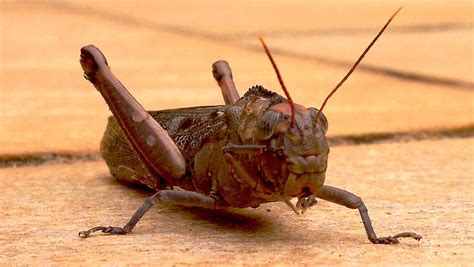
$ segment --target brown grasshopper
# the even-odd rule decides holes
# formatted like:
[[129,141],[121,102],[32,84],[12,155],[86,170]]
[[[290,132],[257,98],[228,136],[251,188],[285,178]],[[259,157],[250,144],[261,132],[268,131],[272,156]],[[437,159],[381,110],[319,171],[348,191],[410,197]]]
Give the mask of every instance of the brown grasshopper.
[[[347,74],[328,96],[319,110],[293,103],[269,50],[261,38],[261,42],[275,70],[287,98],[258,86],[253,87],[241,98],[233,82],[230,68],[226,61],[218,61],[213,64],[213,75],[222,91],[226,105],[185,108],[147,112],[134,98],[112,73],[104,56],[96,47],[91,45],[82,48],[80,62],[84,71],[84,77],[91,82],[102,95],[114,116],[109,118],[107,127],[101,143],[101,153],[114,177],[122,181],[138,182],[158,191],[143,203],[124,227],[96,227],[80,232],[79,236],[84,238],[97,231],[112,234],[128,234],[142,217],[156,202],[214,209],[230,207],[257,207],[262,203],[283,201],[297,213],[302,212],[315,203],[318,198],[359,210],[368,238],[372,243],[381,244],[398,243],[400,237],[410,237],[420,241],[422,237],[410,231],[387,237],[377,237],[371,224],[367,209],[361,198],[347,191],[324,184],[329,151],[326,135],[329,123],[322,111],[329,98],[351,74],[400,9],[394,13]],[[299,198],[295,207],[290,200],[294,197]]]

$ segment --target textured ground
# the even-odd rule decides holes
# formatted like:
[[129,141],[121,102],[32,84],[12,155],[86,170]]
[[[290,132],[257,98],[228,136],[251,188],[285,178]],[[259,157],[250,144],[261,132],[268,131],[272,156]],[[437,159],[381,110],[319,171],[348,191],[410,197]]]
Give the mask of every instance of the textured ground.
[[389,265],[405,263],[414,264],[472,263],[474,239],[472,181],[472,149],[474,142],[472,138],[435,141],[425,141],[402,144],[385,144],[361,146],[336,146],[331,153],[327,183],[345,188],[363,197],[379,235],[394,234],[403,231],[414,231],[424,236],[421,241],[404,240],[398,245],[372,245],[367,239],[357,212],[322,201],[302,216],[297,216],[282,203],[264,205],[257,209],[218,211],[161,207],[152,208],[130,235],[92,237],[82,241],[76,232],[100,224],[123,225],[146,196],[112,181],[103,161],[77,162],[69,164],[51,163],[33,167],[6,168],[0,170],[0,215],[2,219],[0,226],[0,260],[4,262],[25,263],[83,263],[90,264],[111,263],[194,264],[277,264],[358,264],[381,263]]
[[[440,131],[442,139],[431,139],[429,134],[420,135],[425,140],[405,142],[389,137],[381,144],[341,145],[332,148],[327,183],[348,189],[364,198],[379,235],[394,234],[400,231],[415,231],[424,236],[421,242],[406,240],[396,246],[374,246],[367,241],[357,212],[322,201],[303,216],[296,216],[282,203],[269,204],[258,209],[219,211],[158,207],[151,209],[131,235],[78,239],[77,231],[99,224],[123,224],[147,195],[112,182],[104,163],[97,156],[98,145],[109,111],[100,96],[83,77],[78,61],[80,47],[93,43],[104,52],[114,72],[147,109],[159,109],[223,103],[220,92],[211,75],[210,66],[217,58],[230,61],[239,92],[243,94],[250,85],[259,84],[279,92],[280,88],[270,64],[258,44],[257,35],[263,35],[272,50],[288,87],[295,101],[307,106],[319,106],[323,98],[345,73],[352,63],[399,4],[395,2],[363,1],[338,3],[330,1],[283,1],[236,1],[224,5],[219,1],[151,1],[138,4],[126,1],[108,2],[52,1],[40,4],[34,1],[1,1],[0,13],[0,167],[0,263],[108,264],[112,263],[187,264],[363,264],[466,264],[474,262],[474,238],[473,177],[474,173],[473,102],[473,7],[471,1],[413,1],[405,7],[356,72],[330,101],[325,112],[330,122],[329,137],[358,136],[369,142],[375,133],[404,133],[417,139],[420,131]],[[465,139],[450,129],[463,127]]]

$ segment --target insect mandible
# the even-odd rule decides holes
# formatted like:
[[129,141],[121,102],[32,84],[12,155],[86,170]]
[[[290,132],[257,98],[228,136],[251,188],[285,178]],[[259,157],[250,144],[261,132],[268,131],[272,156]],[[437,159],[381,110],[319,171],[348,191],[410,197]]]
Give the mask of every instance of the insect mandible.
[[[270,53],[262,38],[260,40],[276,72],[286,98],[256,85],[240,98],[233,81],[230,68],[226,61],[218,61],[213,64],[213,75],[222,91],[226,105],[185,108],[147,112],[134,98],[112,73],[104,56],[96,46],[90,45],[82,48],[80,60],[85,76],[102,95],[114,116],[110,117],[101,145],[101,153],[114,177],[120,180],[144,184],[157,191],[142,204],[129,221],[123,227],[101,226],[80,232],[79,236],[85,238],[95,231],[111,234],[128,234],[146,212],[157,202],[187,206],[214,209],[230,207],[258,207],[261,203],[283,201],[297,213],[303,212],[315,203],[317,198],[359,210],[368,239],[373,243],[380,244],[398,243],[400,237],[410,237],[420,241],[421,236],[411,231],[385,237],[377,237],[371,223],[366,206],[361,198],[350,192],[324,184],[329,151],[326,135],[329,123],[322,111],[328,100],[350,75],[400,10],[400,8],[391,17],[345,76],[325,99],[320,109],[308,108],[293,102]],[[290,200],[298,197],[296,207]]]

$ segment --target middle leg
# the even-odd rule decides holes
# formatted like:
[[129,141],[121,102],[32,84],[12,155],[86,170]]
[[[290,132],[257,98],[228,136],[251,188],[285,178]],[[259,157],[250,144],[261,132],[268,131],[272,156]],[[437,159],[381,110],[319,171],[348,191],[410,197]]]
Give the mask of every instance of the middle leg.
[[213,70],[212,70],[214,78],[215,78],[222,92],[224,98],[225,104],[230,105],[228,104],[233,104],[240,98],[235,85],[233,81],[233,76],[229,65],[226,61],[220,60],[215,62],[212,66]]
[[203,195],[199,193],[190,191],[166,190],[162,190],[149,197],[139,208],[130,219],[123,227],[109,226],[102,226],[94,227],[86,231],[79,232],[79,236],[82,238],[87,238],[91,233],[99,231],[103,233],[117,235],[122,235],[130,232],[149,209],[158,202],[165,204],[185,206],[188,207],[199,207],[211,209],[217,208],[218,202],[215,198]]

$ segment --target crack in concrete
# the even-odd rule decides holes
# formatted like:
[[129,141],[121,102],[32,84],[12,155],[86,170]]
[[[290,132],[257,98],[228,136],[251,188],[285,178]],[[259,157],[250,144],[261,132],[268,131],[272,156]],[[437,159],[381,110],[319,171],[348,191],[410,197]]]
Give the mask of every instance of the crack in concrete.
[[[328,141],[331,147],[337,146],[356,145],[363,145],[381,143],[398,143],[451,138],[467,138],[474,137],[474,124],[455,128],[432,130],[425,130],[416,132],[380,133],[374,133],[355,135],[345,135],[328,137]],[[95,161],[101,159],[99,152],[78,153],[68,152],[58,153],[52,152],[50,153],[46,152],[44,153],[36,153],[20,155],[0,155],[0,168],[31,166],[36,166],[51,162],[64,163],[71,163],[79,161]]]
[[469,124],[471,125],[453,128],[439,129],[423,130],[415,132],[396,132],[374,133],[355,135],[344,135],[331,137],[327,138],[331,146],[353,145],[360,145],[380,143],[397,143],[418,141],[427,140],[433,140],[451,138],[467,138],[474,137],[474,124]]
[[[425,84],[442,85],[453,89],[470,90],[474,90],[474,83],[472,82],[426,74],[418,73],[374,65],[372,64],[362,63],[358,66],[356,71],[364,71],[370,73],[381,75],[401,80],[421,83]],[[343,60],[325,56],[311,55],[296,52],[276,47],[272,48],[272,54],[289,57],[289,58],[315,62],[328,65],[349,69],[354,63],[353,61]],[[247,45],[248,50],[261,51],[261,47],[257,45],[249,45]]]
[[[323,36],[342,35],[346,36],[351,35],[359,35],[372,34],[378,31],[380,28],[370,27],[347,27],[343,28],[317,29],[275,31],[255,32],[245,32],[225,34],[220,35],[231,39],[256,38],[263,33],[266,37],[276,38],[283,37],[302,37]],[[406,34],[415,34],[427,32],[439,32],[461,30],[473,30],[474,28],[472,23],[467,23],[447,22],[445,23],[440,23],[430,24],[426,23],[403,25],[395,25],[390,27],[390,31],[393,35],[395,33]]]
[[92,153],[88,153],[48,152],[41,153],[36,153],[17,155],[0,155],[0,168],[16,167],[29,166],[37,166],[42,164],[51,162],[64,163],[72,163],[78,161],[91,161],[98,160],[101,158],[98,152]]
[[[112,13],[106,11],[69,3],[54,1],[41,3],[41,6],[65,12],[86,16],[93,16],[113,22],[120,23],[130,26],[142,27],[187,37],[199,38],[216,42],[219,42],[239,48],[261,53],[262,50],[260,46],[256,44],[250,44],[237,41],[229,36],[200,31],[195,29],[149,21],[121,14]],[[418,73],[363,63],[359,66],[358,70],[402,80],[430,84],[440,85],[451,88],[473,90],[474,86],[474,82],[442,77],[422,73]],[[272,48],[272,53],[275,55],[285,56],[293,59],[310,61],[322,64],[345,68],[349,68],[353,65],[353,61],[342,60],[324,56],[299,53],[284,49]],[[438,28],[452,28],[456,25],[438,25]],[[425,31],[430,28],[425,25],[419,25],[417,30],[425,29]]]

